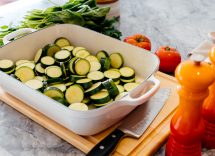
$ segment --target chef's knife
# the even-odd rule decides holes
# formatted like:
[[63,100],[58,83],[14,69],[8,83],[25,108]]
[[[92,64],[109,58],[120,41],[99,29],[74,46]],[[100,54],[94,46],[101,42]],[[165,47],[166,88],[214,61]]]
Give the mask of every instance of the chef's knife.
[[154,99],[150,100],[150,101],[139,106],[133,111],[124,119],[123,120],[122,124],[105,138],[94,147],[87,155],[88,156],[107,156],[111,154],[117,145],[120,140],[124,137],[128,136],[130,137],[139,138],[144,132],[152,122],[157,115],[158,114],[165,103],[165,97],[163,97],[163,100],[160,96]]

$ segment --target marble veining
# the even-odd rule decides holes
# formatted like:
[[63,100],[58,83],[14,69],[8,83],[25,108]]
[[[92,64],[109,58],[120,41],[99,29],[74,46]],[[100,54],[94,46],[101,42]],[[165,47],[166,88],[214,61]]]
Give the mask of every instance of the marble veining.
[[[215,7],[213,0],[131,0],[120,0],[121,4],[120,30],[122,31],[123,37],[137,33],[142,33],[148,36],[152,42],[152,51],[155,51],[160,45],[168,45],[176,47],[181,52],[183,59],[186,59],[186,55],[200,43],[207,38],[207,33],[215,30]],[[9,156],[83,156],[84,154],[52,133],[18,112],[6,104],[0,101],[0,155]],[[15,23],[21,19],[27,7],[19,6],[12,11],[17,12],[16,17],[10,10],[6,11],[0,7],[0,18],[0,25],[7,24],[12,21]],[[50,5],[47,1],[38,0],[38,4],[34,4],[33,8],[43,8]],[[203,156],[214,155],[215,150],[206,151],[204,148]],[[164,150],[162,149],[155,155],[164,155]]]

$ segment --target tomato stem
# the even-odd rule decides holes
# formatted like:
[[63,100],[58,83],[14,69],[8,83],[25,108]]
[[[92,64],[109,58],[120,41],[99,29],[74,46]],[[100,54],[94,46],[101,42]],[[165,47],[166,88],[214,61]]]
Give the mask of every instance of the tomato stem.
[[170,51],[170,47],[166,46],[168,47],[165,47],[166,52],[167,51]]

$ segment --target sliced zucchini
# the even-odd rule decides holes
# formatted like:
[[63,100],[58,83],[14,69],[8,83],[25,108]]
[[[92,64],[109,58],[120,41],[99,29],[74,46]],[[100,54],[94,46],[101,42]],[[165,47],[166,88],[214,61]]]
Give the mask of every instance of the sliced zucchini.
[[83,78],[85,79],[80,79],[75,82],[80,85],[85,89],[88,89],[89,88],[93,85],[92,80],[88,78]]
[[106,102],[110,101],[111,98],[110,97],[108,92],[106,91],[101,91],[91,96],[90,97],[90,98],[93,102],[95,104],[99,104],[108,103]]
[[45,73],[48,77],[53,78],[60,78],[62,75],[63,74],[61,68],[57,66],[50,66],[45,69]]
[[135,73],[134,69],[133,69],[129,67],[122,67],[122,69],[121,67],[119,71],[121,75],[122,80],[123,79],[126,80],[127,79],[131,79],[135,77]]
[[119,100],[123,97],[129,93],[127,92],[124,92],[120,93],[120,94],[116,96],[115,100]]
[[42,81],[35,79],[31,79],[33,80],[29,80],[25,82],[26,85],[31,88],[36,90],[40,90],[38,91],[42,90],[43,86],[43,85]]
[[101,69],[102,71],[106,71],[106,70],[110,69],[110,59],[108,58],[101,58],[100,61],[101,65]]
[[71,104],[70,104],[68,108],[73,109],[71,110],[83,111],[87,111],[88,110],[88,106],[86,104],[82,103],[73,103]]
[[82,76],[87,74],[90,70],[90,65],[89,61],[88,61],[85,59],[80,58],[78,59],[77,59],[73,65],[73,70],[74,68],[75,73]]
[[36,53],[36,54],[34,58],[34,62],[35,64],[39,62],[40,62],[41,57],[44,56],[44,51],[41,47]]
[[56,97],[52,98],[52,99],[62,104],[67,107],[69,106],[69,103],[63,98],[57,97]]
[[124,63],[124,60],[121,54],[119,53],[113,53],[110,55],[110,59],[111,65],[113,68],[117,68],[117,69],[122,67]]
[[113,103],[113,99],[112,99],[106,103],[100,104],[94,104],[95,107],[98,108],[106,105],[111,103],[112,101]]
[[4,59],[5,60],[0,60],[0,70],[4,72],[6,72],[10,71],[14,69],[14,64],[12,60]]
[[23,63],[16,67],[16,70],[20,68],[21,67],[26,66],[32,69],[36,68],[35,67],[35,64],[32,62],[25,62],[27,63]]
[[116,85],[119,85],[121,81],[119,80],[114,82]]
[[115,95],[116,97],[119,93],[119,91],[116,85],[112,79],[109,79],[107,80],[102,83],[105,89],[107,89],[107,90],[109,93],[110,97],[115,98]]
[[109,57],[108,53],[106,51],[102,50],[100,51],[98,51],[96,55],[96,56],[100,62],[101,58],[105,58]]
[[84,58],[90,62],[99,62],[98,58],[97,57],[93,55],[90,55]]
[[96,82],[98,83],[93,84],[90,88],[85,91],[85,94],[89,96],[90,96],[97,93],[103,89],[102,83],[100,82]]
[[36,74],[39,75],[43,75],[45,73],[45,69],[41,66],[41,63],[37,63],[39,64],[36,64],[35,69]]
[[57,88],[61,90],[63,92],[67,91],[66,90],[66,85],[61,83],[62,84],[56,84],[52,85],[52,86]]
[[70,75],[70,81],[72,82],[76,82],[78,80],[86,78],[86,76],[74,75]]
[[90,62],[90,72],[97,71],[99,71],[101,68],[101,64],[98,62]]
[[119,91],[119,93],[125,92],[124,91],[124,87],[121,85],[116,85]]
[[88,110],[92,110],[97,108],[96,107],[94,104],[90,104],[89,106],[88,104]]
[[15,69],[14,67],[12,70],[5,72],[5,73],[9,75],[14,73]]
[[60,98],[64,98],[64,95],[62,91],[56,87],[50,86],[51,87],[47,87],[44,91],[43,93],[45,93],[43,94],[51,98],[55,98],[59,97]]
[[67,50],[71,52],[73,51],[74,47],[72,46],[67,46],[60,48],[63,50]]
[[128,80],[124,79],[120,79],[121,82],[124,83],[128,83],[135,82],[135,78],[131,78],[133,79],[126,79]]
[[98,82],[103,80],[104,78],[104,74],[102,72],[98,71],[96,71],[88,73],[87,77],[92,80],[94,81],[92,82]]
[[28,60],[19,60],[17,61],[16,61],[15,65],[18,66],[22,64],[28,62],[32,62]]
[[104,72],[104,76],[109,79],[111,79],[115,82],[119,80],[121,75],[120,74],[118,71],[112,70],[108,70]]
[[60,63],[60,67],[62,71],[64,78],[67,78],[68,77],[67,74],[68,76],[65,63],[61,62]]
[[56,52],[54,56],[55,60],[58,62],[68,62],[71,58],[71,53],[67,50],[62,50],[57,52]]
[[127,83],[124,85],[124,89],[128,92],[132,90],[138,86],[139,86],[139,83]]
[[35,76],[34,80],[35,79],[41,81],[41,82],[45,80],[44,79],[42,76]]
[[59,37],[61,38],[57,38],[54,43],[60,47],[61,47],[61,48],[66,46],[70,46],[71,44],[69,40],[63,37]]
[[57,46],[59,45],[53,44],[49,44],[47,45],[42,49],[45,51],[45,52],[47,56],[49,56],[53,57],[55,53],[61,50],[61,47]]
[[45,56],[41,58],[41,65],[43,68],[47,68],[46,67],[54,65],[55,61],[53,57],[49,56]]
[[63,83],[63,78],[50,78],[46,80],[46,83],[50,85],[56,84]]
[[69,62],[68,67],[70,72],[74,74],[75,74],[75,72],[73,68],[74,65],[73,65],[78,58],[79,57],[76,57],[72,58]]
[[80,50],[86,49],[83,47],[75,47],[72,52],[73,56],[76,56],[76,53]]
[[90,99],[89,97],[84,97],[84,100],[83,98],[82,103],[89,104],[91,100]]
[[75,56],[81,58],[85,58],[91,54],[85,49],[81,49],[83,50],[79,50],[76,54]]
[[66,90],[65,97],[68,103],[72,104],[73,103],[81,102],[84,98],[84,93],[83,88],[79,85],[76,84],[71,86]]
[[66,85],[64,86],[69,87],[75,83],[73,82],[68,82],[64,84]]
[[29,80],[34,79],[35,75],[33,70],[31,68],[24,66],[22,67],[20,67],[20,68],[16,70],[15,75],[23,82],[25,82]]

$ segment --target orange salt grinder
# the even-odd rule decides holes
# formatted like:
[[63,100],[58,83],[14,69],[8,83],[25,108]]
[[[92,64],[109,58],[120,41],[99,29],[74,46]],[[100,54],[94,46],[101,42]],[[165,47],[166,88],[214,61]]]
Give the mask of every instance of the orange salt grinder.
[[[215,149],[215,81],[209,88],[209,95],[205,100],[203,104],[202,111],[202,115],[204,120],[205,126],[206,127],[204,135],[203,140],[202,142],[204,147],[211,148]],[[210,50],[209,55],[209,57],[212,63],[214,70],[215,71],[215,47],[214,47]],[[214,73],[215,76],[215,72]]]
[[168,142],[166,146],[166,156],[201,156],[201,141],[205,129],[202,117],[201,112],[203,101],[208,95],[208,88],[213,82],[215,78],[215,75],[211,66],[207,63],[201,61],[205,58],[200,55],[194,55],[190,56],[193,59],[183,62],[176,68],[175,75],[180,85],[176,87],[179,95],[179,106],[176,112],[171,121],[170,127],[171,133]]

